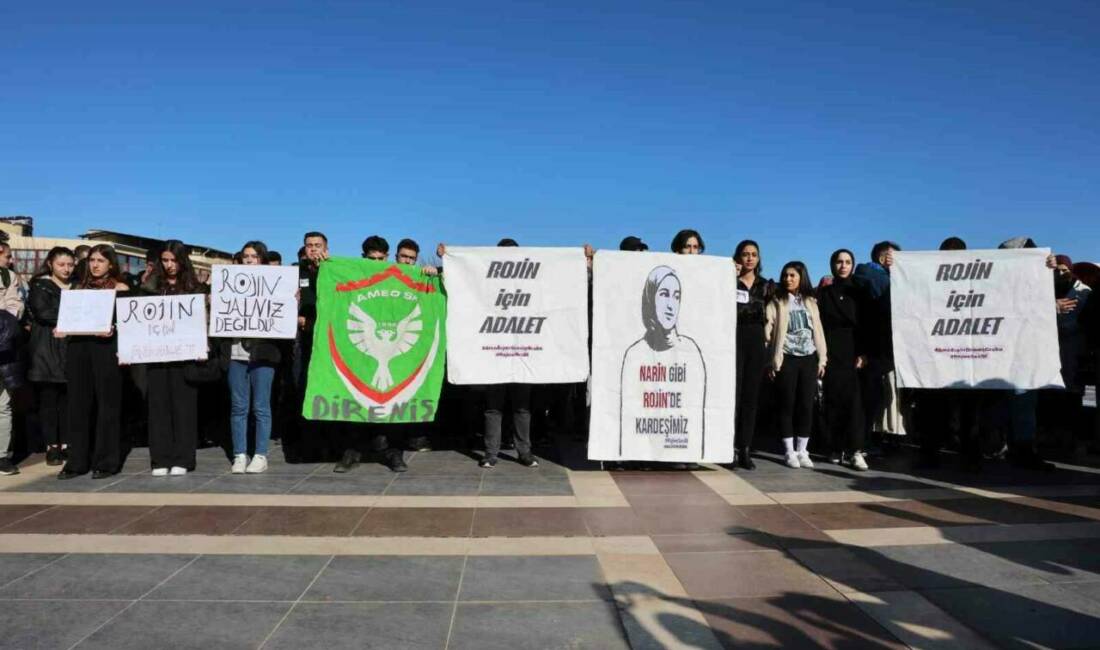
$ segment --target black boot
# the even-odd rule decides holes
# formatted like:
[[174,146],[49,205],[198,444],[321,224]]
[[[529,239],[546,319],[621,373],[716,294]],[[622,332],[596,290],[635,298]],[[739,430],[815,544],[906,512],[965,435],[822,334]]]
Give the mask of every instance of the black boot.
[[333,471],[336,473],[345,473],[350,471],[359,465],[361,457],[359,452],[353,449],[347,449],[344,453],[341,459],[335,466]]
[[395,473],[402,473],[408,471],[408,467],[403,458],[403,452],[399,449],[390,449],[385,452],[384,460],[384,464]]
[[746,449],[737,450],[737,466],[745,470],[752,470],[756,469],[755,463],[754,463],[748,450]]

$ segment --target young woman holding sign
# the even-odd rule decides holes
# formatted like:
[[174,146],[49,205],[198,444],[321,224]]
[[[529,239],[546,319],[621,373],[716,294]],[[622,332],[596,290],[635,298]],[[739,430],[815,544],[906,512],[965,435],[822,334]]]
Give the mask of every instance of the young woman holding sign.
[[[148,363],[147,372],[148,436],[153,476],[182,476],[195,469],[197,439],[197,387],[186,380],[185,371],[190,362]],[[144,294],[158,296],[203,293],[206,286],[198,281],[191,263],[189,248],[180,240],[167,240],[159,254],[152,272],[140,288]]]
[[[232,474],[252,474],[265,472],[268,467],[267,456],[272,426],[271,403],[272,383],[282,355],[278,341],[264,339],[228,339],[230,361],[228,375],[231,403],[230,424],[233,448]],[[246,242],[239,254],[244,265],[261,265],[265,263],[268,250],[265,244],[259,241]],[[248,459],[248,428],[250,411],[255,421],[255,446],[253,458]]]
[[757,418],[757,407],[766,364],[765,319],[765,307],[775,294],[774,282],[761,277],[762,265],[759,245],[754,240],[744,240],[737,245],[733,257],[738,277],[737,292],[736,387],[737,394],[735,424],[736,461],[739,467],[748,470],[756,469],[750,454]]
[[[76,477],[93,470],[93,479],[107,478],[118,473],[120,466],[120,409],[122,386],[122,374],[118,364],[116,336],[113,327],[110,333],[99,335],[74,335],[68,337],[66,377],[68,383],[69,447],[68,461],[57,477],[62,480]],[[100,243],[90,248],[85,272],[76,288],[87,290],[113,290],[120,293],[128,291],[128,285],[124,283],[113,247]],[[94,446],[91,428],[93,409],[95,413]],[[67,335],[55,331],[55,336],[62,337]]]
[[776,382],[778,428],[785,447],[787,466],[794,468],[813,468],[807,449],[811,428],[816,380],[824,376],[827,358],[827,347],[820,315],[806,267],[802,262],[792,261],[783,266],[776,297],[767,305],[765,335],[769,347],[768,376]]
[[66,376],[66,339],[54,336],[60,304],[61,291],[70,288],[75,262],[74,252],[64,247],[54,247],[49,253],[41,271],[31,279],[28,301],[28,312],[31,323],[28,378],[36,388],[39,420],[46,448],[46,463],[54,467],[63,463],[67,454],[68,428],[68,408]]

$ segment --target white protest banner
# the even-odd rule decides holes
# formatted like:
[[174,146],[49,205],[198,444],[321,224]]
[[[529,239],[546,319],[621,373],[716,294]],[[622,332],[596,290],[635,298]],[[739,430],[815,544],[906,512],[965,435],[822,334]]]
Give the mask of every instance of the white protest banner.
[[1052,274],[1045,264],[1049,249],[986,250],[895,252],[891,276],[891,302],[894,358],[900,388],[962,388],[1031,389],[1062,386]]
[[645,460],[683,462],[732,462],[734,445],[736,289],[734,263],[728,258],[658,253],[600,251],[594,257],[592,382],[592,401],[588,455],[594,460]]
[[588,377],[587,322],[587,268],[583,248],[448,247],[444,260],[444,280],[447,292],[447,345],[448,379],[453,384],[546,383],[584,382]]
[[136,297],[117,298],[118,359],[120,364],[136,364],[207,359],[207,346],[205,296],[198,294]]
[[297,335],[297,307],[298,269],[290,266],[245,265],[213,265],[211,273],[211,315],[208,334],[212,337],[292,339]]
[[115,303],[116,290],[96,290],[62,290],[56,331],[70,335],[93,334],[107,334],[111,332]]

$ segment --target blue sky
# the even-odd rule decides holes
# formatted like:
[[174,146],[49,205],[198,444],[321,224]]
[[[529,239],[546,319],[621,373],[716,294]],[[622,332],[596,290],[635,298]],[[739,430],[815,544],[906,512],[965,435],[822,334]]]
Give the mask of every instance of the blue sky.
[[682,226],[702,231],[709,253],[727,255],[742,237],[760,240],[769,276],[787,259],[802,258],[819,277],[833,248],[850,246],[862,260],[873,242],[888,237],[911,249],[934,248],[945,235],[960,235],[977,249],[1023,233],[1078,259],[1100,259],[1100,4],[1093,2],[848,3],[626,2],[193,2],[4,2],[0,11],[5,37],[0,42],[0,214],[31,214],[41,235],[71,236],[93,227],[187,240],[233,250],[254,237],[292,255],[305,229],[325,230],[336,254],[356,254],[364,236],[415,237],[426,251],[436,243],[490,244],[507,235],[525,244],[614,246],[630,233],[663,250]]

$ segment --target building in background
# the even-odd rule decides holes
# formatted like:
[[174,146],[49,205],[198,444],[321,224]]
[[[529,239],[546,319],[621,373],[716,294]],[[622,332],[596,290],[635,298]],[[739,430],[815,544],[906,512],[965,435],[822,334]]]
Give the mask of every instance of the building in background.
[[[15,269],[27,278],[41,269],[50,248],[62,246],[72,249],[82,245],[109,244],[115,248],[122,273],[141,274],[145,269],[145,258],[148,250],[162,246],[164,240],[97,229],[89,230],[77,238],[40,237],[34,235],[33,217],[26,216],[0,217],[0,240],[6,240],[12,247]],[[188,244],[191,250],[191,260],[200,279],[205,282],[213,264],[232,263],[232,253],[200,245]]]

